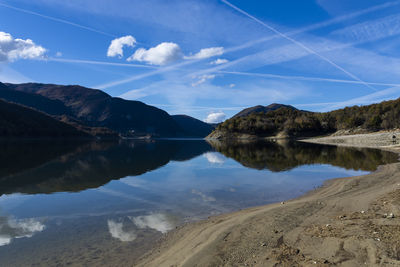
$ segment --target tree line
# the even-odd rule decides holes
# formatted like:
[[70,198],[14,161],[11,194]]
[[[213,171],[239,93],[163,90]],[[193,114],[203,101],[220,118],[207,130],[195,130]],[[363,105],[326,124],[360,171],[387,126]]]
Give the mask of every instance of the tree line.
[[292,108],[283,107],[276,110],[267,112],[253,113],[247,116],[231,118],[218,126],[217,130],[224,132],[255,135],[260,136],[273,136],[279,133],[283,133],[289,136],[312,136],[331,133],[341,130],[345,130],[358,129],[371,132],[381,130],[386,130],[400,128],[400,98],[396,100],[385,101],[378,104],[374,104],[365,106],[355,106],[322,113],[299,110]]

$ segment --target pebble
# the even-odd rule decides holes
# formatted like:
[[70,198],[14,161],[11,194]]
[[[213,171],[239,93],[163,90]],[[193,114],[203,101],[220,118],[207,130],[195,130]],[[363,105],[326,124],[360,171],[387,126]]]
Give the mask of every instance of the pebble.
[[364,214],[366,212],[363,210],[362,209],[361,214]]
[[386,212],[383,216],[383,218],[390,218],[388,219],[392,218],[396,218],[395,217],[393,213],[387,214]]

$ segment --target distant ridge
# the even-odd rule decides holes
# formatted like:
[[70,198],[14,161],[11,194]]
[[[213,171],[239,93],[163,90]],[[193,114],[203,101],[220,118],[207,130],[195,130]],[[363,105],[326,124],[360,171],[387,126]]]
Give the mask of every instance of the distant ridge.
[[269,137],[280,138],[299,138],[330,134],[337,132],[344,134],[367,133],[382,130],[391,130],[400,128],[400,98],[395,100],[385,101],[376,104],[348,107],[328,112],[314,112],[299,110],[291,106],[279,104],[273,104],[266,107],[260,106],[251,107],[240,112],[233,117],[220,124],[207,138],[212,139],[253,139]]
[[71,126],[55,119],[41,112],[17,104],[6,102],[0,99],[0,137],[27,138],[90,138],[90,135]]
[[243,117],[247,116],[251,114],[263,112],[261,113],[267,113],[267,112],[276,110],[283,107],[286,108],[294,110],[298,110],[294,107],[289,105],[280,104],[276,103],[273,103],[267,106],[258,105],[256,106],[247,108],[241,111],[232,117],[233,118],[239,117]]
[[186,115],[172,115],[172,117],[182,129],[185,129],[187,137],[205,137],[213,131],[215,127],[212,125]]
[[206,137],[213,129],[213,127],[197,119],[184,115],[175,117],[160,109],[143,103],[139,101],[126,100],[117,97],[113,97],[100,90],[87,88],[76,85],[63,85],[32,83],[28,83],[20,84],[0,83],[0,99],[10,102],[23,105],[45,113],[52,116],[57,119],[92,134],[100,133],[102,136],[107,135],[107,129],[115,132],[122,136],[130,137]]

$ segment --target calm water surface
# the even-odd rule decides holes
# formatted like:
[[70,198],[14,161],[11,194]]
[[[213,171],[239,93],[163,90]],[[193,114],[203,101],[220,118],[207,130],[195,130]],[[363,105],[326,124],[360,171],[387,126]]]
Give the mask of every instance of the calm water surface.
[[266,142],[246,143],[226,143],[189,140],[132,141],[95,143],[71,142],[0,142],[0,266],[89,266],[106,265],[121,266],[130,264],[151,247],[162,234],[185,222],[205,218],[209,216],[296,197],[321,185],[325,179],[364,174],[374,170],[379,165],[397,161],[397,154],[370,149],[341,148],[292,142],[272,143]]

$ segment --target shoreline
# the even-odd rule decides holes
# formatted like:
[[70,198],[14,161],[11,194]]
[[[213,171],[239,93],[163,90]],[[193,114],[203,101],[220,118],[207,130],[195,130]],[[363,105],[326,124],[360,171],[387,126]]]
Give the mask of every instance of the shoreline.
[[[400,190],[400,162],[381,166],[375,171],[367,175],[332,179],[325,181],[323,186],[300,197],[283,203],[275,203],[211,217],[202,221],[185,224],[168,233],[156,244],[154,248],[135,263],[139,266],[274,266],[329,266],[335,265],[344,266],[355,266],[364,265],[371,266],[400,265],[400,217]],[[301,140],[303,142],[331,144],[342,146],[364,147],[373,147],[400,153],[399,146],[383,146],[374,142],[371,136],[376,134],[363,134],[365,140],[357,143],[341,142],[332,143],[332,139],[339,140],[344,139],[351,140],[351,136],[334,136]],[[392,212],[395,218],[388,218]],[[364,144],[370,141],[370,146]],[[360,140],[358,134],[355,139]]]

